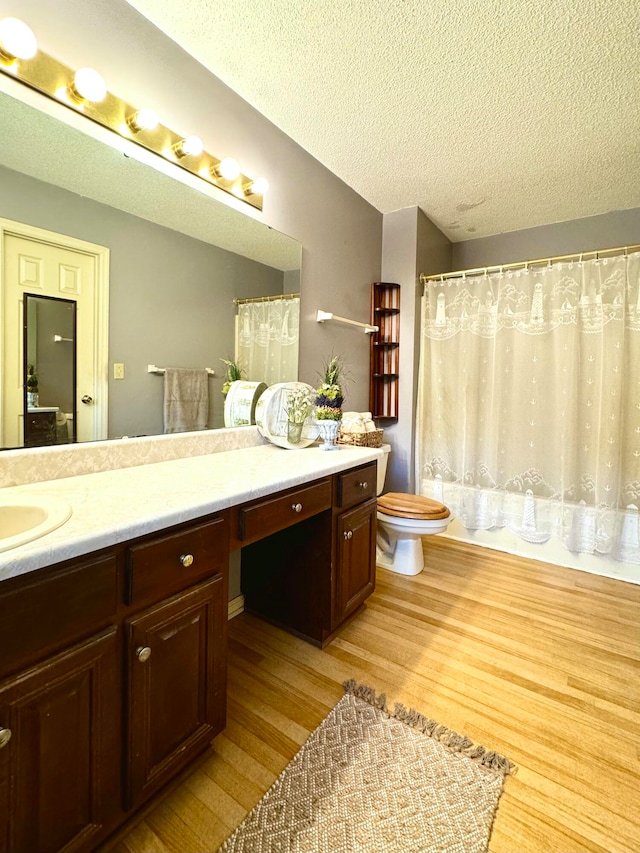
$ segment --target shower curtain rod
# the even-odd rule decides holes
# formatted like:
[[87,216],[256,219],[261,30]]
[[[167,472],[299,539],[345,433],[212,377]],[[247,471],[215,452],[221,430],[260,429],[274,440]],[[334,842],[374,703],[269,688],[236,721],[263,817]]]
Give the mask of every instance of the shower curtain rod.
[[234,299],[233,301],[236,306],[244,304],[269,301],[275,301],[296,298],[300,298],[300,293],[290,293],[288,294],[276,295],[261,297],[238,299]]
[[633,245],[584,252],[567,255],[544,258],[484,267],[432,275],[420,274],[419,279],[421,284],[441,281],[452,278],[463,278],[469,275],[478,275],[506,270],[522,268],[526,269],[532,265],[550,264],[558,261],[582,260],[592,257],[596,259],[606,254],[626,254],[630,252],[640,250],[640,244],[631,244]]

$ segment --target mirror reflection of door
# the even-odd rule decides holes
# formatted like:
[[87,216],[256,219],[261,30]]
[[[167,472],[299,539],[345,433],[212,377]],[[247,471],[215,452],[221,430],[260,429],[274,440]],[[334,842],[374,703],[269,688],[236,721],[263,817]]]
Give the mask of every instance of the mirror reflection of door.
[[[0,448],[23,447],[26,431],[25,424],[27,393],[33,394],[34,378],[29,379],[29,364],[34,364],[34,358],[25,358],[26,295],[75,303],[76,400],[64,407],[69,423],[68,431],[71,441],[83,441],[106,438],[107,416],[108,250],[98,245],[24,224],[0,219],[0,343],[2,350],[0,354]],[[47,366],[38,354],[38,401],[41,409],[44,404],[40,377]],[[69,341],[59,341],[50,355],[58,360],[70,345]],[[71,337],[57,329],[54,333],[66,338]],[[38,303],[38,314],[43,305]],[[88,402],[79,404],[84,397]]]
[[30,447],[70,443],[76,440],[74,429],[77,419],[74,411],[76,395],[76,301],[24,293],[24,340],[23,375],[24,447]]

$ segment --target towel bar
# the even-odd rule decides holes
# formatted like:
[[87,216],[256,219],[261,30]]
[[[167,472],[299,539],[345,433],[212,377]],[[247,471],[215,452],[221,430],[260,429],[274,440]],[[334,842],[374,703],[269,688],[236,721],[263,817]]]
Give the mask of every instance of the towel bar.
[[[160,375],[165,374],[166,368],[157,367],[157,366],[153,364],[149,364],[147,368],[147,372],[156,374]],[[206,370],[209,376],[215,376],[215,370],[207,367]]]

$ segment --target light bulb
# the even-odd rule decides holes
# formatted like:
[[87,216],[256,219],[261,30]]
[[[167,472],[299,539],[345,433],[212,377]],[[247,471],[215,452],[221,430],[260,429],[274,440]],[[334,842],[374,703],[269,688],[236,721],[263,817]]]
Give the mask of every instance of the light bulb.
[[33,58],[37,51],[37,41],[33,32],[28,25],[16,18],[10,17],[0,21],[0,53],[9,60],[20,59],[24,60]]
[[203,144],[200,138],[196,136],[189,136],[174,145],[173,150],[177,157],[192,156],[199,156],[203,151]]
[[224,159],[212,170],[215,176],[223,178],[230,181],[236,180],[240,174],[240,167],[238,163],[235,159],[229,157]]
[[107,92],[105,81],[99,73],[93,69],[85,67],[76,71],[73,82],[70,88],[71,95],[77,100],[83,101],[98,102],[102,101],[105,97]]
[[149,108],[143,108],[132,115],[127,119],[127,123],[131,130],[135,133],[145,130],[153,130],[159,125],[159,120],[155,111]]
[[261,177],[254,180],[244,188],[245,195],[253,195],[251,194],[263,195],[267,193],[269,185],[266,178]]

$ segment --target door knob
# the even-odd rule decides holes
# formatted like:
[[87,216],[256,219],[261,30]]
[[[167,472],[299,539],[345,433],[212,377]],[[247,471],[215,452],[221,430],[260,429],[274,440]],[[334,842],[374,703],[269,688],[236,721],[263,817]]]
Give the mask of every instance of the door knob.
[[93,398],[89,395],[85,395],[81,397],[81,402],[86,405],[93,403]]
[[4,728],[0,727],[0,749],[8,744],[12,736],[12,731],[8,728]]
[[136,650],[136,656],[141,663],[146,662],[149,658],[151,654],[151,648],[144,646],[146,647],[138,647]]

